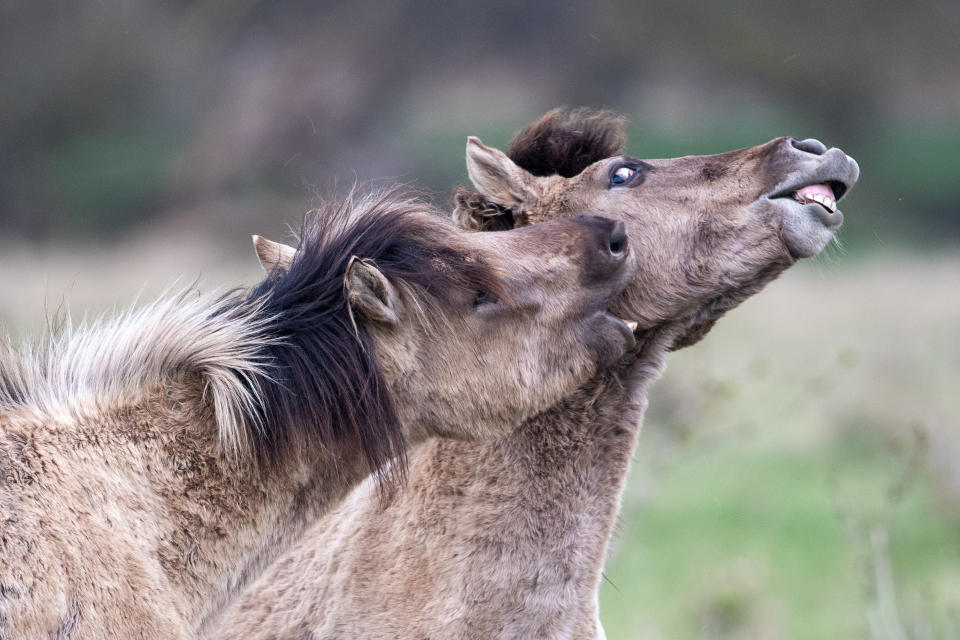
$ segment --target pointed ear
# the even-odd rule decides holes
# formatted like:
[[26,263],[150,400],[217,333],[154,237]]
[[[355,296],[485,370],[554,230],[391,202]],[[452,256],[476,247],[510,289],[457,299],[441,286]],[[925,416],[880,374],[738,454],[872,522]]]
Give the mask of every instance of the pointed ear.
[[260,262],[265,271],[269,273],[278,267],[285,269],[289,268],[295,252],[294,248],[284,244],[278,243],[257,235],[253,235],[252,238],[254,247]]
[[515,164],[508,156],[501,151],[485,145],[476,137],[470,136],[467,141],[466,154],[468,174],[475,188],[490,201],[502,207],[510,209],[519,209],[531,204],[535,201],[537,194],[535,177]]
[[399,301],[399,297],[396,290],[383,273],[371,263],[353,256],[348,264],[345,275],[345,284],[349,305],[353,311],[372,321],[393,326],[399,323],[397,312]]

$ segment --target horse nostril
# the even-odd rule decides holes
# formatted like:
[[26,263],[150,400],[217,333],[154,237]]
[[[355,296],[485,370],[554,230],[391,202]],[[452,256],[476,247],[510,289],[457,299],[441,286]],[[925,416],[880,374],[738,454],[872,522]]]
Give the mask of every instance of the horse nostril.
[[571,220],[587,233],[586,237],[581,236],[581,240],[588,241],[583,245],[585,262],[584,271],[586,277],[595,280],[606,280],[623,270],[629,252],[627,232],[623,222],[601,217],[589,215],[578,215]]
[[613,226],[609,241],[609,248],[611,253],[615,256],[621,255],[626,251],[628,241],[625,226],[623,222],[617,221]]
[[817,155],[822,155],[827,152],[827,147],[823,143],[816,139],[812,138],[801,140],[790,138],[790,144],[798,150]]

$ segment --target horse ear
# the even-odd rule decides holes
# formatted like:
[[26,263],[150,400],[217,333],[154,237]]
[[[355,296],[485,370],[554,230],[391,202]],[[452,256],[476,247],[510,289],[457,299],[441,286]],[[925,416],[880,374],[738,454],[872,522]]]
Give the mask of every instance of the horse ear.
[[475,188],[491,202],[504,208],[518,210],[530,205],[536,200],[536,178],[513,162],[509,157],[500,150],[484,145],[478,138],[471,136],[467,140],[466,155],[468,174]]
[[348,264],[345,275],[345,284],[349,305],[353,311],[372,321],[393,326],[399,324],[399,319],[397,313],[399,302],[399,297],[396,290],[383,273],[371,263],[352,256]]
[[279,267],[287,270],[292,262],[295,251],[294,247],[272,241],[257,235],[253,235],[252,238],[254,247],[260,262],[265,271],[268,273]]

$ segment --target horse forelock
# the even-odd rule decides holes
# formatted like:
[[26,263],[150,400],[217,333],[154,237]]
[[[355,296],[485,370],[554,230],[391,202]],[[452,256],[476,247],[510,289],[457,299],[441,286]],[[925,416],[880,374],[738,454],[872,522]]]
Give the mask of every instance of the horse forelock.
[[509,145],[507,154],[517,165],[536,176],[560,175],[568,178],[577,175],[594,162],[622,153],[626,144],[625,121],[623,117],[608,111],[599,111],[586,108],[571,109],[555,108],[516,134]]
[[260,386],[259,414],[248,422],[259,427],[253,431],[255,452],[261,457],[273,457],[295,443],[310,439],[360,452],[372,471],[379,471],[391,458],[400,462],[391,469],[404,470],[404,437],[393,400],[376,360],[372,339],[363,322],[355,323],[346,299],[343,280],[352,257],[372,262],[389,280],[415,297],[417,306],[425,310],[447,298],[455,290],[484,290],[504,296],[498,275],[466,247],[462,234],[428,205],[395,189],[358,197],[351,197],[341,204],[327,204],[307,216],[301,229],[301,244],[288,268],[274,270],[264,281],[250,290],[242,303],[259,305],[257,314],[267,319],[268,333],[274,340],[262,347],[259,356],[268,363],[269,373]]

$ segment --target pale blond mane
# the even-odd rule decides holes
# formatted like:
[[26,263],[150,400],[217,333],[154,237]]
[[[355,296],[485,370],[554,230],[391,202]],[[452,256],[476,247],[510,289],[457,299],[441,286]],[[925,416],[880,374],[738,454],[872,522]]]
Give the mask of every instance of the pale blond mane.
[[223,451],[234,460],[245,456],[250,446],[250,428],[262,428],[261,424],[246,424],[259,418],[259,388],[269,369],[260,354],[263,346],[273,341],[266,330],[271,318],[259,314],[257,305],[239,306],[228,297],[199,293],[192,285],[139,308],[132,307],[114,317],[102,316],[75,325],[68,314],[37,344],[25,343],[16,349],[9,340],[0,340],[0,411],[26,409],[49,416],[80,415],[99,405],[136,402],[143,392],[175,377],[194,372],[202,376],[205,393],[214,409]]

